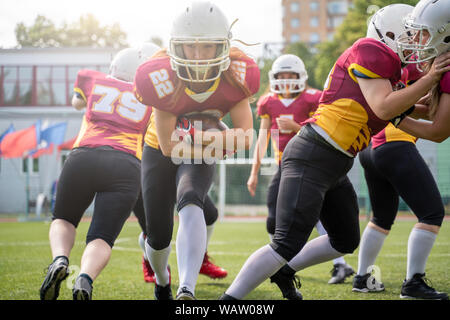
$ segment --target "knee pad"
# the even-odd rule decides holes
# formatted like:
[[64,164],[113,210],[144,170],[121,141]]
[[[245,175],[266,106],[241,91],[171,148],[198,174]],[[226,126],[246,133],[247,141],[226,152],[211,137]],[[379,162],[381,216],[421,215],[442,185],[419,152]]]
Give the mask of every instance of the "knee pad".
[[194,190],[189,190],[180,195],[180,197],[177,202],[178,202],[177,209],[179,211],[184,207],[187,205],[192,204],[197,206],[203,209],[204,207],[204,202],[198,193]]
[[418,217],[418,222],[430,225],[435,225],[440,227],[442,224],[445,214],[445,210],[442,206],[442,208],[436,209],[430,212],[425,215]]
[[89,233],[86,237],[86,245],[87,245],[92,241],[98,239],[100,239],[104,241],[112,248],[113,248],[115,240],[116,239],[109,238],[104,235],[89,235]]
[[147,244],[152,248],[156,250],[161,250],[170,246],[171,241],[171,237],[168,239],[154,239],[154,237],[150,236],[150,235],[146,237]]
[[341,253],[347,254],[351,254],[352,253],[356,250],[359,245],[360,239],[359,230],[358,228],[358,232],[354,232],[353,234],[347,234],[343,237],[339,239],[333,238],[329,238],[331,246],[337,251]]
[[203,208],[206,225],[209,226],[213,224],[217,221],[218,217],[218,209],[214,206],[207,206],[205,202],[205,204]]

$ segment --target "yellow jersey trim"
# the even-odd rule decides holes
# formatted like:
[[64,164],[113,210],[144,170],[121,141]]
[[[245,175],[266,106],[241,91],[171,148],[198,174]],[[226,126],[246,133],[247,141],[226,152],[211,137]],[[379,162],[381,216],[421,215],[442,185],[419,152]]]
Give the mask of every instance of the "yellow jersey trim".
[[358,83],[357,77],[353,74],[353,70],[356,70],[363,74],[372,79],[377,78],[382,78],[382,77],[375,73],[355,63],[352,63],[348,68],[348,72],[351,78],[357,83]]
[[[204,92],[202,93],[210,92],[214,92],[217,88],[219,85],[221,77],[220,79],[220,77],[215,80],[213,85],[207,90]],[[189,96],[190,96],[194,95],[199,94],[195,92],[186,87],[185,89],[185,93]]]
[[85,102],[87,102],[86,96],[85,95],[81,89],[79,88],[74,88],[74,92],[79,93],[82,97]]

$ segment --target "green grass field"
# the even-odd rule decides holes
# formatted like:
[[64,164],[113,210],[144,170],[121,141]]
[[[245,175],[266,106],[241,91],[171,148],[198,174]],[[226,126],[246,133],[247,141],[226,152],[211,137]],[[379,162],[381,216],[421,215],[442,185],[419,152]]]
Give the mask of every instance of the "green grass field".
[[[0,300],[32,300],[39,299],[38,291],[45,275],[45,269],[51,261],[51,254],[48,239],[49,222],[6,222],[0,224]],[[408,235],[415,222],[397,220],[376,262],[381,270],[381,276],[387,290],[382,293],[363,294],[351,292],[351,279],[347,279],[346,283],[338,285],[328,285],[332,263],[324,263],[299,272],[302,284],[301,292],[306,300],[394,300],[399,299],[400,288],[406,272],[406,256]],[[196,290],[196,298],[204,300],[217,299],[231,283],[250,254],[268,242],[264,221],[252,222],[239,222],[223,221],[216,224],[215,231],[209,247],[209,253],[217,264],[227,269],[230,274],[223,280],[212,280],[200,274]],[[118,239],[109,264],[94,283],[93,298],[97,300],[153,300],[154,285],[143,282],[141,262],[142,253],[138,245],[139,226],[137,222],[127,221]],[[427,276],[432,282],[434,287],[440,291],[450,292],[450,225],[445,220],[430,256],[427,266]],[[249,295],[246,299],[264,300],[281,299],[281,295],[276,286],[267,280]],[[79,264],[84,245],[85,235],[89,226],[89,222],[82,222],[79,227],[76,242],[70,258],[70,264],[76,271]],[[178,283],[175,249],[173,242],[170,262],[172,269],[172,289],[175,294]],[[63,282],[59,299],[71,300],[71,292],[67,284]],[[356,270],[358,250],[345,257]],[[361,233],[367,222],[361,221]],[[316,237],[318,233],[314,231],[311,237]],[[74,279],[74,274],[67,279]]]

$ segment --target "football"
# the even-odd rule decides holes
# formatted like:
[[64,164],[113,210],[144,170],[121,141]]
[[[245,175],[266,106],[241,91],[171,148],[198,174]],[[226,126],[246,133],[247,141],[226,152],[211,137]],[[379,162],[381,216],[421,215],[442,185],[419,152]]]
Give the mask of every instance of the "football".
[[195,113],[191,114],[182,116],[189,120],[192,126],[197,130],[206,131],[211,130],[215,130],[222,131],[228,129],[228,126],[219,119],[216,117],[209,114],[203,113]]

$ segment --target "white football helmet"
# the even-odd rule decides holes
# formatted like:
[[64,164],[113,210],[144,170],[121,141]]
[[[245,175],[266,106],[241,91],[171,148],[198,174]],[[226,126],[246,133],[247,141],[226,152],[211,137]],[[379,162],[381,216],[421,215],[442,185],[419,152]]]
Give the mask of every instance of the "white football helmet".
[[[417,4],[411,14],[405,18],[405,25],[408,31],[403,34],[397,42],[399,56],[404,63],[419,63],[427,61],[450,50],[450,0],[420,0]],[[429,37],[425,44],[422,44],[425,30],[429,32]]]
[[[305,88],[308,77],[303,61],[297,56],[292,54],[287,54],[279,56],[273,63],[271,69],[269,72],[270,90],[275,93],[280,94],[285,94],[302,92]],[[298,74],[298,79],[277,79],[277,74],[282,72],[290,72]]]
[[372,17],[368,26],[366,37],[376,39],[384,43],[395,52],[397,52],[397,47],[396,40],[404,33],[406,29],[404,25],[403,18],[407,16],[414,8],[413,6],[404,4],[392,4],[379,9]]
[[[230,64],[230,60],[229,56],[231,35],[230,26],[227,19],[220,9],[214,3],[207,1],[197,1],[187,6],[179,16],[175,19],[172,27],[168,53],[169,53],[171,66],[179,78],[186,81],[195,82],[206,82],[214,80],[220,77],[221,72],[227,70]],[[216,57],[212,59],[202,60],[192,60],[186,59],[183,49],[183,44],[197,44],[200,43],[211,43],[217,45]]]
[[146,61],[158,51],[161,49],[159,46],[151,42],[145,42],[138,48],[139,52],[139,55],[142,62],[144,62]]
[[110,65],[109,74],[113,77],[124,81],[133,82],[136,71],[138,67],[142,61],[140,57],[139,50],[136,48],[125,48],[117,53],[113,59]]

